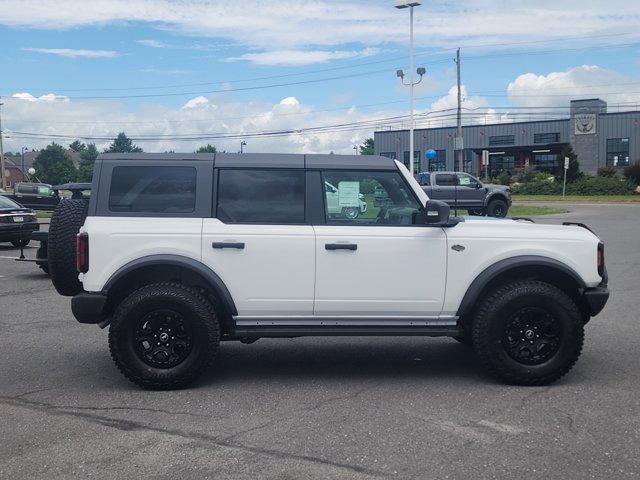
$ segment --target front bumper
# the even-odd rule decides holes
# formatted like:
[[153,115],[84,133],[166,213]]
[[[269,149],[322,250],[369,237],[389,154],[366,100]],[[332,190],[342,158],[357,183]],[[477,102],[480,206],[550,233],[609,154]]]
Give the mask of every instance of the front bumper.
[[602,284],[597,287],[585,289],[583,294],[583,298],[588,309],[590,316],[595,316],[601,312],[608,300],[610,293],[607,284]]
[[105,312],[104,312],[107,299],[105,295],[98,293],[83,292],[74,296],[71,301],[71,308],[73,314],[79,323],[88,324],[98,324],[104,321],[106,316]]

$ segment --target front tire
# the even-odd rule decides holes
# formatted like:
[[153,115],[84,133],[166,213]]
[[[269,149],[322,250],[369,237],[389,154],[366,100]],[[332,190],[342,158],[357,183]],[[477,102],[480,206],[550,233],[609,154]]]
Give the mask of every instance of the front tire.
[[505,200],[499,199],[491,200],[487,207],[487,215],[492,217],[503,218],[507,216],[508,210],[508,205]]
[[474,216],[484,216],[485,214],[484,210],[482,209],[469,209],[468,211],[469,215]]
[[132,382],[146,389],[165,390],[184,388],[196,379],[210,364],[216,355],[218,349],[220,333],[218,320],[211,303],[195,290],[180,284],[170,283],[159,283],[142,287],[123,300],[117,308],[112,319],[109,335],[109,344],[111,355],[118,369]]
[[352,220],[358,218],[360,214],[360,212],[359,208],[353,207],[348,207],[343,209],[343,214],[347,219]]
[[572,299],[562,291],[552,285],[538,281],[519,281],[496,288],[480,303],[473,322],[472,333],[473,346],[481,361],[491,374],[507,383],[519,385],[544,385],[552,383],[566,374],[576,362],[581,352],[584,339],[584,324],[579,311]]

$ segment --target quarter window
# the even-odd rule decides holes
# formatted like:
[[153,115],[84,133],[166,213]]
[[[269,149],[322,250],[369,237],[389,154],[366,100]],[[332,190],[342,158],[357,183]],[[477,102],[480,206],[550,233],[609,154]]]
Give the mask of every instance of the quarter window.
[[305,175],[303,170],[230,169],[219,171],[217,210],[217,218],[226,223],[290,224],[305,224]]
[[336,171],[323,173],[323,179],[325,186],[325,215],[327,224],[367,225],[411,225],[416,223],[416,217],[421,210],[419,203],[398,172]]
[[172,167],[125,166],[113,168],[109,199],[109,209],[113,212],[155,213],[168,214],[192,213],[195,209],[196,193],[196,169],[192,167]]

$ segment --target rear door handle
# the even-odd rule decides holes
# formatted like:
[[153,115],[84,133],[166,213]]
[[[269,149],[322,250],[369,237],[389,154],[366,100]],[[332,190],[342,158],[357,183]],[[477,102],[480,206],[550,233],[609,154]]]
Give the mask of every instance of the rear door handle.
[[337,250],[345,250],[356,251],[357,249],[357,244],[341,243],[334,243],[330,244],[325,244],[325,249],[330,251]]
[[226,248],[242,250],[245,248],[245,243],[241,242],[213,242],[212,244],[212,248],[217,249],[224,249]]

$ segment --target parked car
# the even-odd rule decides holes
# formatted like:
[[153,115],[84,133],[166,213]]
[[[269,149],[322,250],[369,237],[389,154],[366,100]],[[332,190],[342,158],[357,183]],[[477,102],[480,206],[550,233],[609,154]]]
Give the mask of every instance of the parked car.
[[[401,162],[378,156],[221,154],[102,154],[97,158],[91,199],[64,199],[52,215],[48,241],[48,259],[52,283],[60,294],[72,297],[71,309],[78,322],[109,327],[109,350],[118,369],[133,382],[148,389],[173,389],[191,384],[214,360],[222,341],[250,343],[264,337],[405,335],[450,336],[472,347],[490,373],[510,384],[547,385],[568,373],[578,359],[583,346],[585,325],[602,310],[609,296],[603,242],[583,224],[545,225],[507,219],[480,219],[452,216],[447,203],[429,198]],[[335,194],[325,184],[346,186],[345,196],[354,200],[358,191],[385,190],[387,201],[375,213],[353,219],[328,215],[327,195]]]
[[14,185],[14,194],[4,195],[18,202],[28,208],[32,208],[38,210],[54,210],[60,201],[60,197],[57,191],[49,184],[41,183],[19,182]]
[[334,216],[342,216],[350,219],[354,219],[367,211],[367,204],[365,200],[365,196],[358,191],[352,198],[340,198],[340,190],[328,182],[325,181],[325,188],[327,207],[327,214]]
[[470,215],[486,215],[494,217],[505,217],[512,203],[511,192],[510,188],[502,185],[484,184],[474,176],[463,172],[422,172],[417,175],[418,182],[430,198],[445,201],[450,207],[468,210]]
[[36,214],[32,209],[26,208],[8,197],[0,195],[0,242],[10,242],[14,247],[26,246],[30,241],[32,232],[39,230],[39,225],[37,221]]

